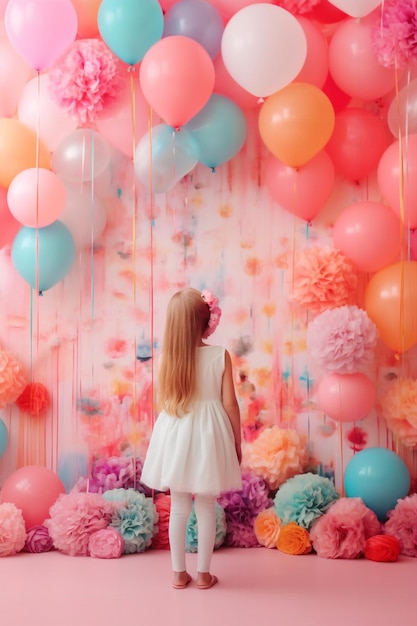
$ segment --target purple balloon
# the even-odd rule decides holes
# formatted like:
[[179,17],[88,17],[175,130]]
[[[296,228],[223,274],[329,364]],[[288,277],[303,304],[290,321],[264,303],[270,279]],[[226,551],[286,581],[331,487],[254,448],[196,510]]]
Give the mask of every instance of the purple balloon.
[[181,0],[170,7],[167,11],[164,17],[164,26],[163,37],[175,35],[180,35],[188,37],[198,42],[208,53],[213,60],[219,54],[221,46],[221,42],[224,26],[222,18],[219,12],[215,7],[204,0]]

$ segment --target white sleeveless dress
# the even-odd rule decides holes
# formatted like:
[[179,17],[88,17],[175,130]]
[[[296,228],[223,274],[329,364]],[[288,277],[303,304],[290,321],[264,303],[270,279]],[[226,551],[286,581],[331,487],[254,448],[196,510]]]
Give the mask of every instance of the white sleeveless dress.
[[240,489],[242,485],[240,468],[236,454],[233,431],[228,417],[221,402],[221,390],[225,361],[225,349],[220,346],[207,346],[196,348],[197,370],[197,398],[192,411],[180,418],[161,412],[156,421],[142,470],[141,481],[148,486],[159,491],[173,491],[193,493],[218,494],[229,489]]

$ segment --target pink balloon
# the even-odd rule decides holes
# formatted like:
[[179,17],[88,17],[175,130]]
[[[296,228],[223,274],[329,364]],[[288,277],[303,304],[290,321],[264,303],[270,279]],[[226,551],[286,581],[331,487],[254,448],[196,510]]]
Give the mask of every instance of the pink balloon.
[[54,472],[46,468],[39,466],[34,465],[23,467],[15,471],[5,480],[0,493],[0,503],[13,503],[17,508],[21,510],[26,526],[26,530],[37,525],[42,525],[45,520],[49,518],[49,509],[56,501],[60,494],[65,494],[65,488],[62,482]]
[[326,150],[333,161],[337,173],[349,180],[357,182],[365,178],[377,169],[379,161],[389,143],[389,135],[383,121],[369,110],[349,106],[335,115],[335,125],[332,136],[326,146]]
[[214,5],[225,19],[225,20],[229,20],[233,15],[242,9],[250,5],[261,4],[274,4],[274,0],[208,0],[210,4]]
[[330,41],[329,48],[329,70],[335,82],[340,89],[352,97],[370,101],[378,99],[388,93],[394,86],[398,69],[385,67],[380,64],[373,49],[370,31],[371,20],[359,20],[348,18],[338,25]]
[[10,0],[7,6],[5,16],[5,25],[7,34],[11,43],[19,53],[33,69],[40,71],[46,69],[58,58],[75,39],[77,32],[77,13],[70,0]]
[[39,133],[40,138],[48,149],[53,152],[64,138],[70,133],[75,130],[77,126],[77,122],[70,117],[64,114],[62,110],[49,95],[49,78],[48,74],[44,74],[39,77],[35,77],[27,83],[22,92],[19,100],[17,112],[18,119],[24,124]]
[[221,55],[218,55],[214,62],[215,76],[214,92],[229,98],[237,104],[243,109],[251,109],[259,106],[259,98],[248,92],[235,81],[231,76],[225,66]]
[[376,395],[375,386],[367,376],[361,373],[345,374],[332,373],[324,377],[321,381],[318,388],[318,404],[321,410],[328,416],[336,421],[343,422],[353,422],[365,418],[375,406]]
[[209,99],[213,91],[215,76],[213,63],[207,51],[197,42],[190,38],[182,36],[171,36],[162,39],[155,43],[144,56],[140,66],[140,84],[145,98],[166,124],[178,128],[184,125],[202,109]]
[[390,207],[400,218],[409,229],[417,229],[417,134],[412,134],[400,142],[396,141],[387,148],[380,159],[377,171],[377,178],[380,190],[385,200]]
[[325,151],[321,151],[302,167],[294,168],[286,165],[272,155],[268,156],[265,175],[265,183],[275,201],[291,213],[309,222],[318,214],[330,195],[333,188],[335,177],[335,171],[332,161]]
[[301,82],[307,82],[315,85],[321,89],[326,81],[328,73],[328,43],[325,36],[318,26],[311,20],[301,16],[297,16],[298,21],[302,27],[307,41],[307,52],[305,61],[301,70],[294,81]]
[[335,222],[333,230],[333,245],[349,258],[360,271],[374,273],[396,260],[401,248],[402,241],[400,221],[390,208],[380,203],[367,201],[363,201],[351,205],[342,212]]
[[31,168],[22,171],[13,179],[8,189],[7,198],[10,211],[19,222],[25,226],[33,228],[41,228],[49,225],[58,219],[65,206],[65,189],[61,180],[54,172],[41,168]]
[[11,244],[21,225],[17,220],[15,220],[9,209],[7,202],[7,190],[3,187],[0,186],[0,249],[5,246]]
[[32,73],[32,70],[15,50],[8,40],[0,41],[0,91],[1,95],[0,102],[0,117],[14,117],[18,102],[25,85]]

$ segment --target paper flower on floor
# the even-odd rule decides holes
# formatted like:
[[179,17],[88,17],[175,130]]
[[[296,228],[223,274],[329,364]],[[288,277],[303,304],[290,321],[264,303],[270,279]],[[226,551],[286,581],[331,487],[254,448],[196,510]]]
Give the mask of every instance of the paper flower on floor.
[[379,403],[380,411],[386,422],[388,428],[403,445],[414,449],[417,445],[417,381],[409,378],[400,378],[393,381],[381,397]]
[[77,491],[88,491],[92,493],[103,493],[111,489],[132,488],[146,495],[150,495],[150,490],[140,482],[140,478],[142,471],[143,462],[140,458],[136,458],[125,456],[111,456],[96,461],[92,468],[90,477],[80,479],[77,484]]
[[158,520],[158,530],[152,539],[152,543],[151,547],[154,549],[163,549],[168,550],[170,549],[169,536],[169,525],[171,501],[170,495],[161,493],[156,495],[154,502],[159,519]]
[[81,39],[72,43],[64,54],[52,67],[49,71],[49,92],[52,98],[64,112],[74,119],[79,125],[94,122],[108,105],[113,103],[117,97],[120,86],[120,77],[118,73],[118,62],[116,58],[103,42],[96,39]]
[[10,353],[0,348],[0,409],[4,408],[6,405],[14,403],[23,391],[27,383],[27,379],[22,366],[18,360]]
[[16,404],[21,411],[27,413],[33,417],[38,417],[44,413],[49,406],[50,400],[48,391],[44,385],[40,383],[34,382],[26,385],[23,391],[16,400]]
[[[198,525],[195,511],[194,502],[193,504],[192,511],[188,520],[186,535],[186,551],[192,553],[198,551]],[[216,514],[216,531],[214,548],[217,549],[223,544],[226,536],[227,525],[226,520],[226,515],[224,510],[217,502],[215,506]]]
[[328,309],[348,305],[350,299],[356,290],[357,278],[352,262],[339,251],[328,247],[310,247],[304,249],[297,255],[290,289],[290,301],[303,310],[308,310],[311,315],[317,315]]
[[244,471],[242,475],[242,489],[224,492],[219,496],[218,501],[220,505],[225,511],[227,528],[224,544],[228,546],[241,547],[253,547],[258,545],[253,526],[254,520],[259,512],[271,506],[272,502],[269,496],[269,489],[267,484],[263,479],[252,472]]
[[388,513],[388,519],[385,523],[384,528],[384,533],[398,539],[401,547],[401,554],[406,556],[417,557],[417,494],[413,494],[398,501],[394,509]]
[[49,551],[53,548],[53,543],[52,539],[49,534],[47,527],[43,525],[39,525],[31,528],[27,531],[27,535],[25,545],[25,551],[32,553],[41,553]]
[[320,0],[278,0],[274,3],[291,13],[295,15],[300,15],[308,13],[322,1]]
[[293,429],[283,429],[277,426],[264,429],[254,441],[244,445],[242,466],[250,470],[265,480],[271,490],[275,490],[289,478],[303,471],[308,459],[307,446],[307,438]]
[[295,476],[284,483],[277,492],[274,499],[274,506],[277,514],[283,524],[293,521],[303,528],[310,529],[314,521],[323,515],[339,497],[339,495],[330,479],[311,473],[306,473]]
[[381,19],[375,20],[371,28],[371,37],[374,50],[381,65],[385,67],[403,67],[414,62],[417,58],[417,40],[416,36],[417,26],[417,6],[415,0],[385,0],[383,4],[382,15]]
[[62,552],[71,556],[87,556],[89,540],[91,534],[108,526],[112,518],[113,506],[100,495],[91,493],[82,493],[74,491],[68,494],[61,494],[49,510],[50,518],[44,522],[53,541],[54,547]]
[[259,544],[268,548],[276,548],[281,526],[281,521],[277,515],[274,508],[271,507],[258,513],[254,521],[254,529],[255,535]]
[[0,505],[0,557],[11,556],[19,552],[24,548],[26,536],[25,522],[21,511],[13,503],[4,503]]
[[107,491],[103,494],[103,498],[114,504],[114,511],[110,525],[120,533],[124,540],[124,553],[129,554],[138,552],[144,552],[151,544],[153,536],[157,533],[158,514],[152,499],[130,488],[131,489],[115,489]]
[[369,560],[380,562],[393,562],[397,561],[401,551],[400,541],[394,537],[387,535],[379,535],[379,534],[368,538],[365,543],[364,556]]
[[370,319],[365,311],[355,306],[346,306],[348,305],[327,310],[320,314],[308,325],[307,336],[308,351],[313,361],[326,370],[339,373],[352,373],[360,371],[363,367],[372,363],[378,336],[378,332],[375,325]]
[[102,529],[90,534],[88,547],[90,556],[94,558],[110,559],[115,558],[119,558],[123,554],[124,542],[122,537],[118,531],[110,526],[106,528]]
[[348,498],[342,497],[330,507],[327,513],[315,522],[310,531],[310,536],[314,549],[320,557],[332,559],[354,559],[364,554],[366,540],[370,537],[381,533],[381,525],[374,512],[367,508],[361,498]]
[[289,522],[289,523],[281,526],[280,532],[277,541],[277,549],[287,554],[294,555],[302,555],[310,553],[312,550],[312,545],[310,540],[309,533],[306,529],[301,527],[294,522]]

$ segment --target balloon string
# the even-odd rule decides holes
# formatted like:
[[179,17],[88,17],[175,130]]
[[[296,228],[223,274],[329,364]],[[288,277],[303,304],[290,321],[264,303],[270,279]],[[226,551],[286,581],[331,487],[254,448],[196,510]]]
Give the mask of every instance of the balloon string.
[[[404,200],[405,180],[404,142],[403,139],[401,129],[400,129],[398,141],[399,147],[399,167],[400,171],[399,188],[400,212],[400,233],[401,241],[403,241],[405,224],[405,204]],[[405,347],[404,326],[404,296],[405,276],[404,251],[402,245],[401,252],[401,269],[400,292],[399,330],[400,334],[401,355],[403,355]],[[399,89],[397,68],[397,64],[395,64],[395,90],[397,103],[399,103]]]
[[151,388],[150,401],[151,405],[150,409],[151,413],[151,425],[153,430],[155,420],[155,375],[154,352],[154,266],[154,250],[153,227],[153,223],[154,217],[153,212],[154,208],[153,201],[153,171],[152,167],[153,161],[153,155],[152,151],[153,145],[153,137],[152,133],[153,125],[153,112],[151,107],[149,107],[148,116],[148,129],[150,140],[149,144],[150,152],[150,214],[149,218],[150,228],[150,252],[151,256],[150,269],[150,329],[151,351],[151,361],[152,365],[151,370]]
[[90,254],[91,276],[91,321],[92,351],[92,373],[91,371],[93,387],[94,389],[95,371],[95,358],[94,360],[95,353],[94,349],[95,345],[95,338],[94,334],[95,328],[95,271],[94,248],[94,221],[95,199],[95,148],[96,150],[95,141],[95,133],[94,129],[91,129],[91,249]]
[[341,496],[343,497],[345,494],[343,476],[344,478],[344,460],[343,439],[343,426],[342,422],[339,422],[339,440],[340,450],[341,472],[341,478],[342,476],[341,485]]

